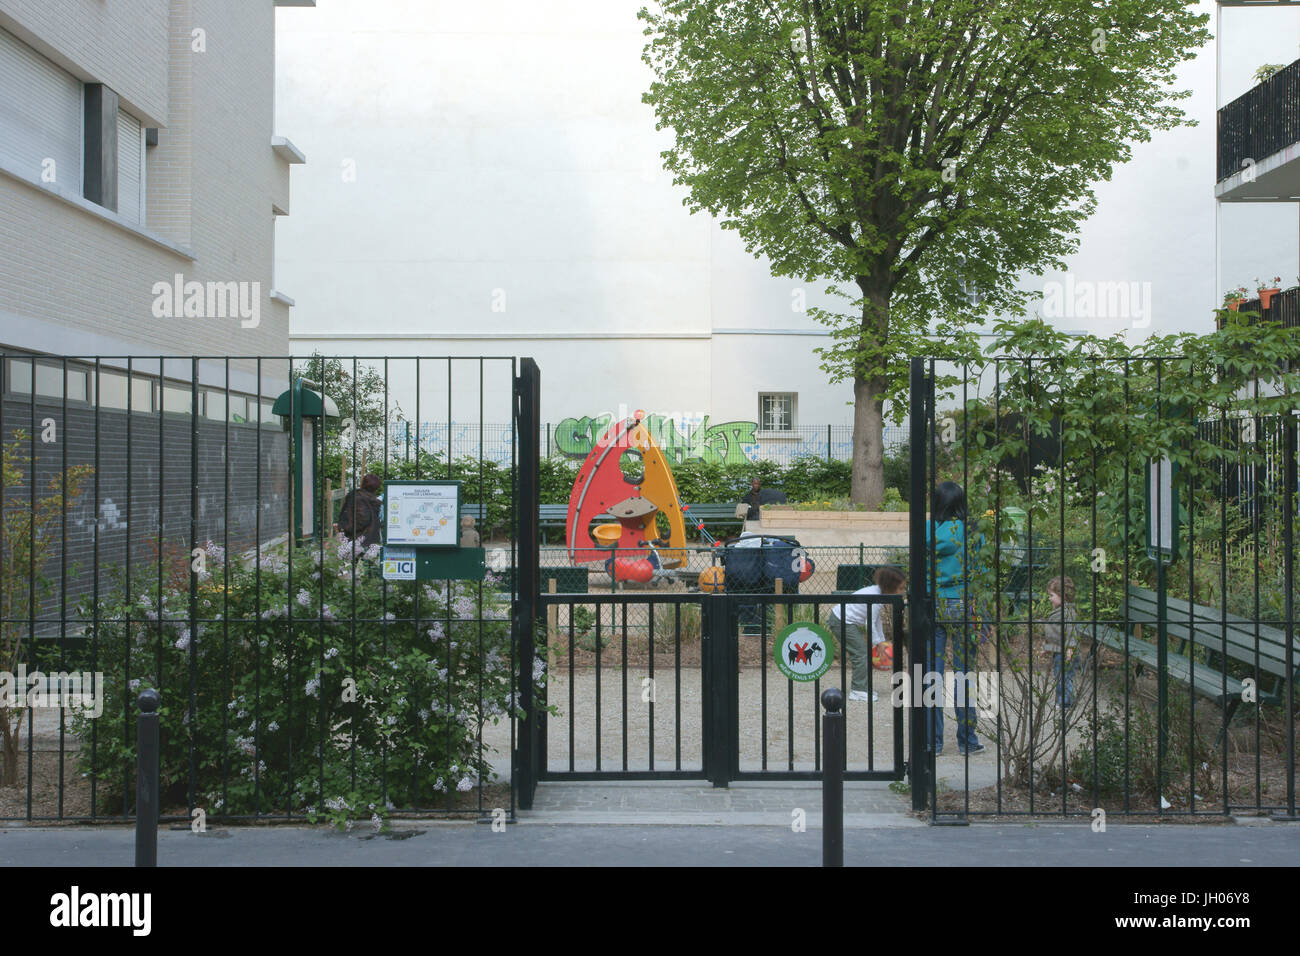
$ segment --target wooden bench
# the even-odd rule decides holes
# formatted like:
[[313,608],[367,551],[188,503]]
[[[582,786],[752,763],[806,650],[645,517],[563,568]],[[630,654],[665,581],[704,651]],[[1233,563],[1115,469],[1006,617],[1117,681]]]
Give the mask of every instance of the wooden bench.
[[[1286,639],[1284,631],[1203,605],[1191,605],[1185,600],[1172,597],[1167,599],[1168,675],[1224,708],[1225,728],[1242,701],[1243,680],[1225,673],[1228,659],[1255,670],[1258,655],[1258,675],[1270,678],[1270,689],[1257,688],[1258,702],[1279,703],[1285,699],[1287,680],[1300,679],[1300,664],[1289,675],[1285,665]],[[1122,631],[1111,628],[1098,629],[1099,642],[1136,660],[1140,667],[1158,667],[1156,636],[1158,601],[1156,593],[1130,584],[1124,604],[1124,618],[1134,626],[1134,633],[1126,637]],[[1295,660],[1300,663],[1300,640],[1295,641]],[[1193,655],[1199,647],[1206,659],[1194,661]],[[1145,629],[1153,640],[1143,639]]]

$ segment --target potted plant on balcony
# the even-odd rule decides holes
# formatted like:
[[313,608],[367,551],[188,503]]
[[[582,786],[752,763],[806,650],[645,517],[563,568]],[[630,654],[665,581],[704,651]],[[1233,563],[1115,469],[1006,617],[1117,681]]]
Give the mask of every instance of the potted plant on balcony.
[[1226,292],[1224,298],[1224,307],[1232,311],[1237,311],[1241,303],[1246,300],[1248,294],[1245,287],[1236,287]]
[[1266,81],[1283,68],[1286,64],[1278,64],[1266,63],[1259,66],[1253,75],[1257,84],[1262,83]]
[[1257,291],[1261,305],[1261,311],[1267,311],[1269,307],[1272,297],[1281,291],[1280,286],[1281,279],[1280,276],[1276,276],[1264,283],[1257,278]]

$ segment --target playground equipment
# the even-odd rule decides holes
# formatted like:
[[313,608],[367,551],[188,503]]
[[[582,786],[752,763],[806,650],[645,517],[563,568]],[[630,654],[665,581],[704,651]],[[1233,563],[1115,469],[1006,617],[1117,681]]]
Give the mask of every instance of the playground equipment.
[[[644,413],[638,411],[633,418],[613,423],[599,439],[580,468],[571,493],[566,524],[568,554],[572,564],[605,561],[616,579],[649,582],[659,573],[686,565],[685,512],[673,476],[664,456],[643,424]],[[668,532],[665,538],[659,529],[660,515],[667,523]]]
[[700,573],[697,580],[699,589],[705,592],[722,592],[725,588],[725,575],[722,567],[715,565]]

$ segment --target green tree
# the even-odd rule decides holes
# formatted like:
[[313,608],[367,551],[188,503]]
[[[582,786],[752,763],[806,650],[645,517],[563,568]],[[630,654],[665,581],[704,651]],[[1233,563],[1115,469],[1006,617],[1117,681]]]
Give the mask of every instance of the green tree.
[[[385,430],[392,423],[402,420],[402,409],[388,391],[387,380],[382,369],[351,359],[330,358],[314,352],[308,361],[296,369],[298,373],[311,380],[322,384],[325,394],[334,400],[339,410],[338,431],[327,444],[327,461],[341,451],[352,461],[363,454],[370,461],[383,456]],[[354,428],[347,428],[350,420]]]
[[[0,515],[0,670],[13,675],[21,664],[29,662],[38,618],[43,605],[55,592],[55,582],[47,572],[49,562],[57,556],[60,545],[60,526],[67,521],[67,512],[75,505],[93,471],[89,465],[74,466],[53,475],[35,500],[28,493],[35,478],[33,458],[22,450],[28,434],[20,430],[0,448],[0,486],[6,490]],[[19,745],[26,708],[13,706],[12,700],[0,700],[0,786],[14,786],[18,783]],[[17,695],[24,694],[26,687],[17,689]]]
[[774,275],[834,283],[829,290],[851,300],[847,311],[809,310],[833,329],[833,345],[818,351],[832,378],[852,380],[855,406],[852,499],[873,505],[883,496],[882,433],[886,402],[898,417],[908,354],[961,357],[975,350],[968,324],[985,311],[1022,315],[1030,294],[1016,286],[1023,273],[1062,267],[1095,203],[1093,185],[1130,156],[1130,144],[1186,121],[1173,102],[1188,94],[1169,91],[1175,68],[1207,40],[1206,17],[1185,0],[665,0],[641,12],[649,39],[643,56],[658,77],[644,97],[676,142],[662,155],[693,212],[706,210],[743,237],[748,252],[767,257]]

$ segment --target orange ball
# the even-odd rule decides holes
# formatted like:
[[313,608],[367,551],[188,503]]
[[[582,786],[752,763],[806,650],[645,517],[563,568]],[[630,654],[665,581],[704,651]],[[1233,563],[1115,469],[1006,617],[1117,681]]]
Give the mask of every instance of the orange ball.
[[725,584],[725,572],[721,566],[713,566],[700,573],[698,583],[700,590],[714,593],[723,591]]
[[883,670],[892,670],[893,664],[893,648],[892,643],[887,642],[876,645],[873,649],[872,654],[873,665],[876,669]]

